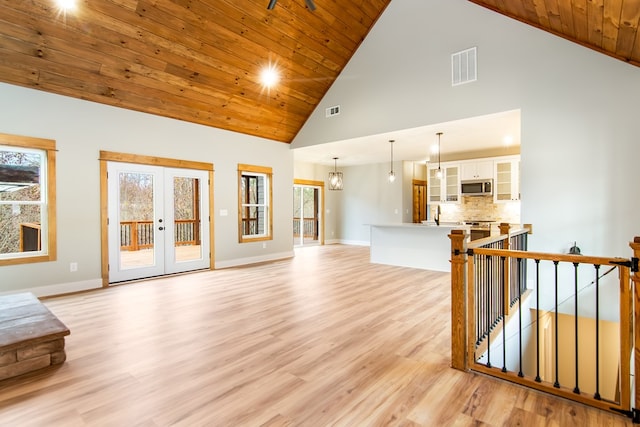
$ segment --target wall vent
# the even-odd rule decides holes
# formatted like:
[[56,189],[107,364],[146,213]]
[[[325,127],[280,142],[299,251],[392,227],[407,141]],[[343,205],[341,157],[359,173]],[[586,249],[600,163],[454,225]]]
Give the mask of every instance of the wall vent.
[[331,117],[340,114],[340,106],[338,105],[332,107],[326,108],[326,117]]
[[453,54],[451,55],[452,73],[452,86],[458,85],[475,81],[477,80],[477,48],[473,47]]

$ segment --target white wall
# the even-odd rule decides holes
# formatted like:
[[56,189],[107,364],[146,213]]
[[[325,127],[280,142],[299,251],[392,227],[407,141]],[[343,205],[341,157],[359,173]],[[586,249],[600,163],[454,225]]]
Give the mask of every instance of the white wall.
[[[637,133],[637,101],[640,97],[640,69],[495,13],[463,0],[393,0],[291,145],[295,148],[521,108],[522,135],[521,162],[522,222],[534,224],[534,234],[530,240],[530,249],[565,253],[569,242],[577,241],[584,254],[630,256],[628,242],[640,232],[640,226],[632,213],[640,210],[640,195],[633,187],[640,150]],[[385,175],[384,169],[372,164],[369,171],[365,167],[345,168],[345,189],[349,188],[353,173],[357,179],[362,193],[344,200],[344,239],[363,239],[358,223],[381,220],[371,213],[381,206],[386,213],[391,206],[383,203],[374,180]],[[478,47],[478,82],[454,87],[450,83],[450,54],[474,46]],[[326,122],[324,108],[341,104],[341,114]]]
[[401,163],[394,163],[394,170],[399,176],[392,184],[388,182],[389,163],[379,163],[371,165],[344,167],[344,189],[341,196],[341,204],[339,224],[340,240],[344,243],[353,244],[368,245],[370,241],[370,229],[369,224],[390,224],[403,222],[402,218],[403,207],[402,176],[400,176]]
[[[299,179],[319,180],[325,182],[325,243],[341,243],[359,245],[368,245],[370,240],[370,230],[368,225],[373,223],[382,224],[403,222],[403,214],[412,205],[406,206],[406,186],[410,192],[411,178],[401,172],[406,168],[402,162],[394,162],[394,170],[398,179],[393,183],[388,182],[389,163],[382,163],[371,165],[343,167],[338,166],[338,171],[343,172],[344,182],[344,189],[340,191],[334,191],[328,190],[328,173],[334,170],[333,166],[329,167],[300,162],[296,162],[294,168],[294,178]],[[404,222],[411,222],[411,210],[408,214],[409,220]]]
[[[292,206],[293,160],[289,145],[208,127],[112,107],[0,83],[0,132],[53,139],[57,141],[57,222],[58,260],[53,262],[0,267],[0,293],[31,289],[41,295],[100,286],[100,254],[99,151],[103,150],[214,163],[215,255],[217,267],[284,257],[293,255],[291,210]],[[237,163],[253,164],[273,167],[274,225],[274,239],[263,248],[262,242],[238,244],[237,231]],[[69,262],[78,262],[78,272],[69,273]],[[227,209],[229,216],[219,216],[220,209]]]

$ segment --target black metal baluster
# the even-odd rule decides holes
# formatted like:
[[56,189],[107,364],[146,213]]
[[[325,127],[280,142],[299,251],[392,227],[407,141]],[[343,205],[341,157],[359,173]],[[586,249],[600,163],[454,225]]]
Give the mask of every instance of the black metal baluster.
[[560,388],[559,379],[558,381],[559,375],[558,340],[558,267],[559,261],[553,261],[554,265],[555,275],[555,377],[554,388]]
[[[519,284],[518,287],[518,299],[519,321],[519,368],[518,377],[524,377],[522,370],[522,315],[521,292]],[[517,257],[517,261],[518,271],[520,268],[522,259]]]
[[594,395],[594,399],[601,400],[601,397],[599,391],[599,271],[600,265],[594,265],[595,269],[596,276],[595,285],[596,309],[596,344],[595,342],[596,359],[595,363],[596,367],[596,390]]
[[[506,362],[506,317],[503,313],[502,320],[502,330],[503,352],[503,363],[502,372],[507,373]],[[500,262],[501,270],[501,288],[504,289],[505,279],[504,274],[505,256],[500,257],[501,263]],[[504,310],[504,305],[506,302],[506,293],[502,291],[502,310]]]
[[[487,272],[487,305],[486,309],[487,327],[490,325],[491,296],[490,277],[491,271],[490,267]],[[487,360],[486,366],[491,369],[490,354],[490,332],[487,328]],[[486,256],[490,265],[491,259],[491,255]]]
[[475,302],[476,308],[475,316],[476,320],[476,345],[480,344],[482,325],[482,309],[481,311],[483,293],[482,292],[482,283],[483,277],[482,273],[483,261],[482,256],[478,255],[479,256],[474,256],[476,264],[475,278],[476,300]]
[[580,395],[578,372],[579,374],[578,359],[578,269],[579,263],[573,263],[574,267],[574,284],[575,302],[574,306],[575,308],[574,314],[575,334],[575,386],[573,392]]
[[480,296],[481,298],[480,290],[481,288],[482,276],[477,275],[480,273],[480,260],[478,255],[473,255],[474,264],[473,267],[474,268],[473,285],[476,291],[474,300],[475,308],[474,314],[476,317],[476,348],[480,341]]
[[540,374],[540,361],[539,338],[540,327],[539,314],[540,310],[539,303],[539,288],[540,284],[539,279],[539,266],[540,260],[536,259],[535,261],[536,265],[536,373],[535,382],[541,382]]

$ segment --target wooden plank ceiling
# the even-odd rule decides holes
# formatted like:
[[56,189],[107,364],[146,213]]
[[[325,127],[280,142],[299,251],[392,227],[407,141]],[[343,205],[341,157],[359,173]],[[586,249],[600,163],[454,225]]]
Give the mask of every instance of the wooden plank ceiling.
[[[278,0],[273,10],[266,10],[270,0],[76,0],[76,9],[62,14],[54,0],[0,0],[0,81],[97,102],[286,142],[292,140],[367,34],[390,0],[363,0],[317,1],[315,12],[308,9],[304,0]],[[259,81],[261,68],[274,64],[281,72],[280,85],[267,91]]]
[[[316,11],[308,10],[305,0],[278,0],[273,10],[267,10],[268,0],[77,0],[76,10],[65,13],[58,10],[54,0],[0,0],[0,81],[121,107],[290,143],[391,0],[316,0]],[[477,4],[635,65],[640,64],[640,36],[637,30],[640,17],[640,0],[469,0]],[[261,68],[274,64],[281,71],[281,82],[268,91],[258,82]]]
[[640,0],[469,0],[472,2],[531,25],[636,66],[640,66],[640,35],[638,28],[640,17]]

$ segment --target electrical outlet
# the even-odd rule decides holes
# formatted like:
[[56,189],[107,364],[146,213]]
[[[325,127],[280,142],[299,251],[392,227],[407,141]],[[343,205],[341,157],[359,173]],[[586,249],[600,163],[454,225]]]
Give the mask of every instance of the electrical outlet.
[[77,272],[78,268],[78,266],[77,262],[71,262],[70,265],[70,272]]
[[265,242],[263,242],[262,247],[265,248],[267,247],[267,243]]

